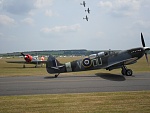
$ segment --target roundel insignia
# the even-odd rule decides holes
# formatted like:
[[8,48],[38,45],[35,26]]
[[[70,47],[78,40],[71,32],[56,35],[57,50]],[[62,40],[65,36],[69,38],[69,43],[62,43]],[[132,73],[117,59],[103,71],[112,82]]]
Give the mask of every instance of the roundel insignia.
[[84,59],[83,59],[82,63],[85,68],[86,68],[90,67],[92,63],[91,60],[92,59],[86,58]]

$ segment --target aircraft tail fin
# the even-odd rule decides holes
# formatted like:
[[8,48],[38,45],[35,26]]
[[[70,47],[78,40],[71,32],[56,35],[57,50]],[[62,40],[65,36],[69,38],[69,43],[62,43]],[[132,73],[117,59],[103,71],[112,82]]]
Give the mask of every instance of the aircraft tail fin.
[[64,65],[59,62],[56,58],[51,55],[50,54],[47,60],[46,67],[48,73],[54,73],[59,71],[59,69],[60,71],[62,67],[63,69]]

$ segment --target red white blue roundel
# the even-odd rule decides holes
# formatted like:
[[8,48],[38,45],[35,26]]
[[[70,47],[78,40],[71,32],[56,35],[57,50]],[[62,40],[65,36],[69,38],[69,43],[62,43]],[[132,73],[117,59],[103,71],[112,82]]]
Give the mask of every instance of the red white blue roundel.
[[84,58],[86,59],[83,59],[82,63],[85,68],[86,66],[86,68],[91,66],[92,63],[90,59],[88,58]]

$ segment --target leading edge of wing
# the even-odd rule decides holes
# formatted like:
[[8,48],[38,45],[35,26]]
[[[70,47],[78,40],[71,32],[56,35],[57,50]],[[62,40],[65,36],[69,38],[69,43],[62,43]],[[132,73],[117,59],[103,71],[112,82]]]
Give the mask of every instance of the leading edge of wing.
[[5,61],[8,63],[27,63],[24,61]]
[[133,57],[135,58],[132,58],[124,60],[117,62],[115,62],[105,67],[105,69],[108,69],[113,67],[117,67],[123,65],[127,65],[132,64],[136,62],[138,58],[137,57]]
[[31,64],[46,64],[47,61],[38,60],[36,61],[37,60],[29,62]]
[[28,64],[43,64],[44,63],[45,65],[47,61],[33,61],[29,62],[23,61],[5,61],[8,63],[12,63],[25,64],[25,63]]

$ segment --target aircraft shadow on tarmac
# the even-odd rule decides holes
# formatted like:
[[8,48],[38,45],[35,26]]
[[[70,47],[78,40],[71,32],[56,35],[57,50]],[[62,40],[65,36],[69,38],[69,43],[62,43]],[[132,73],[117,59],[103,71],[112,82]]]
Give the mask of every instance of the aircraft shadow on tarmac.
[[104,79],[114,81],[125,81],[126,80],[124,76],[115,74],[105,73],[96,73],[95,75]]
[[59,75],[59,77],[58,78],[54,78],[56,77],[54,76],[47,76],[43,78],[46,79],[55,79],[53,78],[57,79],[62,78],[71,78],[69,77],[74,78],[81,77],[79,78],[83,77],[81,78],[85,77],[83,78],[87,77],[91,77],[89,78],[94,77],[98,77],[94,75],[90,76],[92,75],[69,75],[71,76],[67,75]]
[[[82,75],[75,75],[67,76],[69,75],[65,76],[63,75],[62,77],[61,75],[57,78],[56,79],[63,78],[67,78],[72,77],[73,78],[80,77],[84,78],[82,77],[91,77],[89,78],[93,77],[100,77],[100,78],[112,81],[125,81],[126,80],[124,76],[115,74],[105,73],[97,73],[94,75],[84,75],[86,76]],[[44,77],[44,79],[54,79],[56,78],[53,76],[48,76]],[[95,75],[96,75],[97,76],[95,76]]]

